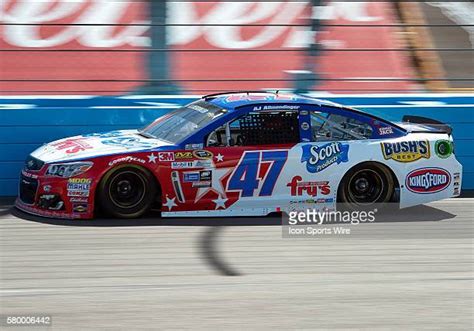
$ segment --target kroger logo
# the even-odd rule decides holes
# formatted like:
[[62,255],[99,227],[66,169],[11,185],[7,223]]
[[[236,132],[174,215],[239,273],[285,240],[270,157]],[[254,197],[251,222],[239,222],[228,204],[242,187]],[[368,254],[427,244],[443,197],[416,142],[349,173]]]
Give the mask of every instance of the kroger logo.
[[312,173],[320,172],[328,167],[334,163],[339,164],[343,162],[348,162],[348,155],[349,145],[337,142],[333,142],[321,146],[311,145],[306,145],[302,146],[303,154],[302,152],[301,162],[306,162],[306,166],[308,171]]
[[448,187],[451,181],[451,177],[449,173],[445,170],[440,168],[421,168],[413,171],[409,173],[406,179],[406,185],[407,189],[415,193],[434,193],[439,192],[443,190]]

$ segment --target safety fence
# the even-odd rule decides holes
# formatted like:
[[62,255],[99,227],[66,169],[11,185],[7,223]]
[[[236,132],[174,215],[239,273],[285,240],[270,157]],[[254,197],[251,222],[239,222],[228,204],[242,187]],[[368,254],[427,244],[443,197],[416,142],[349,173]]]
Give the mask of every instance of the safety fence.
[[[19,174],[29,153],[44,143],[68,136],[96,132],[102,132],[120,129],[133,129],[142,127],[156,118],[186,103],[195,100],[198,96],[175,96],[171,95],[161,96],[136,95],[117,97],[60,96],[40,97],[0,97],[0,196],[16,195]],[[474,152],[472,148],[474,141],[474,97],[470,95],[444,95],[434,94],[412,95],[391,95],[384,94],[371,96],[349,95],[338,96],[324,95],[325,99],[351,106],[394,121],[400,120],[405,114],[424,116],[452,125],[456,156],[463,166],[463,189],[474,189]]]

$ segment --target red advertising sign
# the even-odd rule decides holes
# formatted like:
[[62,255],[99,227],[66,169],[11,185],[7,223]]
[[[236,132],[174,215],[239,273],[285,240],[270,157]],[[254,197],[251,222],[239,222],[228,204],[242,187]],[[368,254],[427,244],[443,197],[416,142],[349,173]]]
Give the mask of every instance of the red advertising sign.
[[[406,53],[397,51],[348,51],[354,49],[403,48],[395,28],[385,26],[397,22],[391,3],[375,2],[330,2],[313,10],[308,2],[169,2],[167,8],[167,37],[169,60],[169,77],[154,77],[150,65],[150,47],[157,48],[152,44],[148,3],[141,2],[85,0],[81,1],[54,0],[48,1],[7,0],[0,3],[0,47],[2,51],[0,66],[1,77],[0,90],[2,94],[119,94],[136,89],[149,79],[172,79],[184,92],[196,93],[216,90],[292,88],[294,75],[309,70],[316,71],[325,82],[317,89],[339,92],[349,92],[353,90],[411,90],[412,84],[401,79],[412,78],[413,74]],[[350,24],[351,27],[328,27],[314,36],[308,25],[310,16],[318,15],[323,24]],[[306,50],[316,39],[325,49],[320,57],[310,56]],[[391,82],[385,79],[398,79]]]

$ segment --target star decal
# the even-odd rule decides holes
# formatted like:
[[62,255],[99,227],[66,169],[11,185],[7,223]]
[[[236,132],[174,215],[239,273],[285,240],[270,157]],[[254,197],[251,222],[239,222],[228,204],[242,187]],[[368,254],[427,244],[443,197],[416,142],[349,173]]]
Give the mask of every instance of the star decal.
[[205,195],[210,191],[214,192],[219,196],[223,196],[221,197],[227,198],[224,185],[223,186],[222,179],[225,177],[234,169],[232,168],[218,168],[212,170],[212,178],[210,187],[198,188],[197,195],[196,193],[195,203],[201,199]]
[[224,208],[225,210],[225,204],[228,199],[226,198],[221,197],[221,195],[219,195],[217,199],[213,200],[212,200],[216,205],[215,209]]
[[150,163],[156,163],[157,155],[156,157],[153,153],[147,156],[149,160],[147,161]]
[[217,162],[220,162],[224,161],[224,157],[223,155],[219,153],[219,154],[216,155]]
[[166,203],[163,205],[169,208],[168,209],[170,212],[172,208],[176,206],[178,205],[175,203],[175,199],[177,198],[171,198],[173,199],[168,198],[168,195],[166,195]]

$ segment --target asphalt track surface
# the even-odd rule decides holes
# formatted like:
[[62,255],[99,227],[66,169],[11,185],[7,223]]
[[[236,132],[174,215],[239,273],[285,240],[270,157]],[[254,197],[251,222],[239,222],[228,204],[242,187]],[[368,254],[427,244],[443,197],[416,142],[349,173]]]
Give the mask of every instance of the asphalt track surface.
[[345,236],[307,239],[283,238],[279,217],[196,220],[177,219],[161,220],[154,216],[136,221],[97,220],[92,222],[47,220],[26,215],[6,205],[0,207],[1,314],[51,314],[54,330],[82,330],[86,328],[108,330],[191,328],[206,329],[325,329],[329,328],[388,329],[422,329],[465,330],[473,328],[473,246],[474,198],[447,200],[401,211],[379,222],[357,225],[364,234]]

